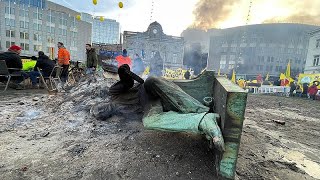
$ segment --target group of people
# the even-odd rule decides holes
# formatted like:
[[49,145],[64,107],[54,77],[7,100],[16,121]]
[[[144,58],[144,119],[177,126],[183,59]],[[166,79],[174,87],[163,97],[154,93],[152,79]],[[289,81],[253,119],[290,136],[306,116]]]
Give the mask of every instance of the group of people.
[[[22,61],[20,56],[22,48],[16,45],[12,45],[7,52],[0,53],[0,60],[4,60],[8,69],[10,74],[20,74],[21,76],[14,79],[12,81],[8,86],[15,89],[24,89],[20,84],[24,79],[30,78],[32,84],[32,88],[39,88],[38,79],[41,73],[45,77],[49,77],[50,75],[55,76],[56,72],[54,70],[54,66],[59,66],[62,68],[61,77],[62,82],[66,82],[68,77],[68,71],[70,63],[70,54],[68,50],[64,46],[63,42],[58,42],[58,57],[56,62],[50,59],[43,51],[39,51],[37,61],[33,70],[34,71],[26,72],[22,71],[23,66]],[[0,81],[5,81],[8,79],[4,78]],[[37,70],[40,69],[40,72]]]
[[319,83],[318,81],[314,81],[312,85],[310,87],[308,83],[304,83],[302,88],[294,82],[291,82],[290,85],[290,96],[294,96],[295,94],[299,96],[299,97],[303,97],[304,96],[309,98],[313,100],[317,100],[316,99],[317,94],[320,89],[318,89]]
[[[20,85],[23,80],[30,78],[32,84],[32,88],[39,88],[38,79],[41,73],[44,77],[56,76],[55,66],[59,66],[62,70],[60,77],[62,82],[66,82],[68,79],[68,75],[70,63],[70,54],[62,42],[58,42],[58,54],[57,59],[51,60],[43,51],[39,51],[37,61],[35,66],[32,71],[26,72],[22,70],[23,66],[22,61],[20,56],[22,48],[16,45],[12,45],[7,52],[0,53],[0,60],[5,60],[6,64],[9,69],[9,73],[14,74],[20,74],[21,77],[13,79],[9,85],[9,87],[16,89],[22,89],[24,88]],[[142,59],[140,58],[138,54],[135,54],[133,62],[129,56],[126,49],[124,49],[121,55],[115,58],[119,67],[126,64],[131,68],[133,72],[139,75],[142,75],[145,69]],[[91,74],[95,72],[98,65],[98,58],[96,50],[90,44],[86,44],[86,56],[87,54],[86,63],[86,74]],[[2,78],[1,81],[5,82],[8,78]],[[38,69],[40,69],[39,73]]]

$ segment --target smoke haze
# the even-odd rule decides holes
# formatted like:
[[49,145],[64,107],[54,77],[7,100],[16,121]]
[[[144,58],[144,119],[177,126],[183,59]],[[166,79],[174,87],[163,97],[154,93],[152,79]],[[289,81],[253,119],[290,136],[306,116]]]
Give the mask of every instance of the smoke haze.
[[[250,16],[248,24],[269,23],[300,23],[305,24],[320,25],[320,0],[252,0],[252,4]],[[227,24],[228,27],[243,25],[245,25],[249,8],[250,0],[199,0],[195,7],[193,12],[194,16],[194,21],[191,26],[193,28],[206,30],[212,28],[226,28],[221,26]]]

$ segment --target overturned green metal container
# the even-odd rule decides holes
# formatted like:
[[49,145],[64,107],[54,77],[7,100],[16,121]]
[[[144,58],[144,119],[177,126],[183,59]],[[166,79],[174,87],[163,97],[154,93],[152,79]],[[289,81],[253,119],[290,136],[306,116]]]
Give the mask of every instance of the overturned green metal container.
[[216,141],[219,146],[223,146],[223,151],[221,155],[219,155],[219,162],[216,166],[216,172],[221,179],[234,179],[236,170],[236,166],[238,155],[246,105],[247,97],[247,93],[240,87],[224,77],[216,77],[214,71],[205,71],[195,79],[187,80],[174,80],[173,82],[181,88],[184,92],[188,94],[190,98],[194,99],[206,106],[210,109],[208,113],[202,112],[185,114],[187,113],[170,112],[162,113],[158,105],[158,108],[154,108],[143,120],[145,128],[154,130],[178,132],[187,132],[203,134],[209,139]]

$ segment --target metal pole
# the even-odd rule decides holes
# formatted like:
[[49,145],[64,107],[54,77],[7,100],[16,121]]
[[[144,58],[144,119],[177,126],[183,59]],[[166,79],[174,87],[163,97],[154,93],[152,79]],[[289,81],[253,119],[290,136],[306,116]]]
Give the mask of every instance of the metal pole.
[[9,0],[9,26],[10,28],[9,33],[9,37],[10,45],[8,46],[11,46],[11,0]]

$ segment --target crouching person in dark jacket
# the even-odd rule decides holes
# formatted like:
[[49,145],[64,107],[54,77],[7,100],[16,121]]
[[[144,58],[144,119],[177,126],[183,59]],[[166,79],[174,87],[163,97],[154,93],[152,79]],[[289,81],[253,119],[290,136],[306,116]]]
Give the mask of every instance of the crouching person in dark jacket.
[[[54,61],[50,60],[49,57],[44,54],[44,52],[40,51],[38,53],[39,57],[36,64],[34,68],[34,71],[30,72],[29,71],[30,80],[31,78],[33,88],[37,88],[39,87],[38,83],[37,78],[40,77],[40,72],[39,74],[38,68],[41,69],[41,72],[44,77],[49,77],[55,66],[55,65]],[[54,74],[53,75],[54,77]]]

